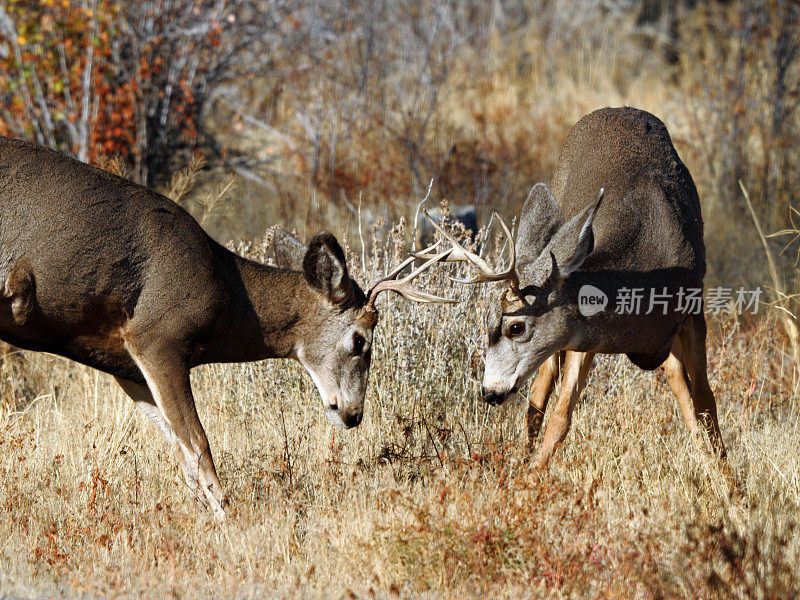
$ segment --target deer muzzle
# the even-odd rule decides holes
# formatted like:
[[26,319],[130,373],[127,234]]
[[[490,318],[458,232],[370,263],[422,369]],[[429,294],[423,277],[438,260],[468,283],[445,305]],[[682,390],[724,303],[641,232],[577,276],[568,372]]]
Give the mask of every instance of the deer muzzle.
[[332,424],[347,429],[353,428],[359,425],[363,418],[363,408],[347,409],[335,405],[326,407],[325,412],[327,418]]
[[517,388],[512,388],[506,391],[500,391],[484,388],[483,389],[483,400],[487,403],[493,406],[499,406],[507,400],[516,396]]

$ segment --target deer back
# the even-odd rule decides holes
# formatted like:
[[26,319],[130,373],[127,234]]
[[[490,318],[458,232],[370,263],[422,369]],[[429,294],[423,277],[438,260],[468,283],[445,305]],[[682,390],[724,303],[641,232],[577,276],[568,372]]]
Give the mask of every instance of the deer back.
[[681,267],[701,282],[705,272],[705,255],[702,218],[697,190],[687,169],[679,157],[663,122],[648,112],[626,107],[600,109],[580,119],[570,132],[561,152],[557,168],[551,183],[552,194],[562,211],[564,220],[569,220],[594,201],[599,189],[605,188],[603,206],[594,223],[594,248],[583,269],[616,269],[648,271]]

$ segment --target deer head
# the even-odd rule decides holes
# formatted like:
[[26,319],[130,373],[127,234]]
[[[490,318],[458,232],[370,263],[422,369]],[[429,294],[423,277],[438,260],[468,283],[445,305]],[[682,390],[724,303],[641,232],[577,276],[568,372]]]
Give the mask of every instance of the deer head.
[[[326,231],[314,236],[307,247],[289,233],[278,229],[273,241],[278,267],[301,272],[314,300],[304,310],[301,333],[296,336],[293,355],[308,371],[319,391],[328,419],[336,425],[348,428],[356,426],[361,422],[372,354],[373,333],[378,321],[377,298],[381,292],[392,291],[415,302],[452,302],[448,299],[431,295],[413,287],[410,282],[433,264],[447,257],[451,250],[431,256],[426,262],[401,279],[395,279],[415,258],[410,257],[374,284],[364,293],[358,284],[349,275],[344,254],[335,237]],[[425,250],[432,253],[435,245]]]
[[[507,269],[495,271],[480,257],[462,247],[451,234],[429,218],[432,224],[451,245],[451,252],[444,260],[467,262],[476,273],[471,279],[453,279],[466,284],[508,281],[508,287],[489,304],[485,317],[488,338],[483,385],[483,399],[491,404],[499,404],[514,395],[519,388],[539,367],[553,353],[568,346],[578,333],[579,316],[571,287],[565,284],[573,274],[579,271],[594,245],[593,222],[603,197],[602,189],[597,201],[569,220],[565,220],[560,208],[545,184],[538,184],[532,190],[523,208],[516,245],[505,222],[498,218],[511,246]],[[432,259],[432,255],[424,251],[417,257]]]

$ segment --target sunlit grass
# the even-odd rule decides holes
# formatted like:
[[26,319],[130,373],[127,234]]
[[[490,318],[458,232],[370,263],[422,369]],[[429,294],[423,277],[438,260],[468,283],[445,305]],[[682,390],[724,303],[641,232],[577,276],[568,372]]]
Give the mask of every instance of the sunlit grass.
[[[722,430],[738,485],[731,497],[715,464],[689,437],[662,376],[640,371],[620,357],[599,357],[569,436],[545,473],[531,471],[524,445],[524,403],[490,409],[478,399],[480,327],[476,313],[491,295],[491,289],[449,289],[465,302],[453,307],[421,307],[393,297],[383,301],[365,420],[353,431],[334,430],[323,417],[314,385],[298,365],[285,361],[201,367],[192,374],[199,407],[232,508],[227,526],[220,527],[189,493],[163,439],[109,377],[59,358],[30,354],[5,358],[0,421],[0,566],[3,590],[24,597],[128,594],[137,597],[339,597],[343,596],[414,597],[686,597],[790,597],[796,590],[800,544],[793,533],[800,504],[799,410],[789,393],[791,376],[780,366],[786,350],[764,340],[780,334],[777,324],[765,320],[760,331],[743,331],[732,321],[713,322],[709,356],[711,380],[719,401]],[[14,395],[7,374],[22,362],[37,398]],[[440,271],[422,283],[440,292],[447,285]]]

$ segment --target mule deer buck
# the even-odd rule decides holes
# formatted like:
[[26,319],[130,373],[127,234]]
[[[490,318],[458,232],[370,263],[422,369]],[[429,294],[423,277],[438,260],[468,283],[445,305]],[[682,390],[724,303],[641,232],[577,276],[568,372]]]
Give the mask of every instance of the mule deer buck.
[[[488,346],[485,357],[484,400],[497,405],[511,397],[538,370],[529,400],[527,429],[529,445],[535,443],[555,381],[562,370],[562,388],[534,463],[544,466],[569,429],[572,411],[586,383],[595,353],[626,354],[634,364],[649,371],[662,365],[687,426],[694,432],[701,421],[717,451],[724,457],[714,398],[706,373],[706,325],[700,300],[697,312],[686,312],[680,305],[682,292],[702,287],[706,266],[700,203],[693,180],[675,150],[664,124],[650,113],[630,108],[603,108],[584,117],[569,132],[550,188],[540,183],[533,188],[521,213],[516,244],[511,240],[510,267],[495,272],[480,257],[467,251],[432,219],[431,223],[453,246],[447,261],[466,261],[478,274],[462,283],[509,281],[508,288],[487,311]],[[637,290],[658,293],[659,303],[655,307],[645,294],[638,310],[579,310],[579,294],[588,290],[598,298],[619,299]],[[422,252],[417,257],[432,259],[432,254]]]
[[321,395],[328,418],[336,424],[351,428],[361,421],[371,357],[372,335],[378,320],[376,297],[388,289],[416,302],[447,301],[413,288],[410,281],[450,252],[437,255],[398,281],[394,277],[415,259],[411,257],[364,293],[349,275],[343,251],[331,233],[318,233],[306,247],[284,235],[275,250],[298,270],[275,269],[240,257],[212,240],[186,211],[165,197],[116,176],[53,151],[18,140],[0,138],[0,339],[21,348],[58,354],[113,375],[122,388],[158,426],[173,447],[189,487],[222,519],[226,500],[216,472],[209,444],[196,410],[190,383],[190,368],[207,363],[252,361],[268,358],[295,358],[309,371]]

